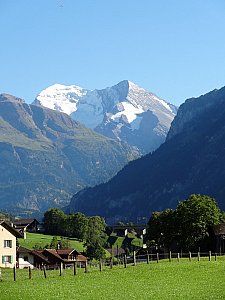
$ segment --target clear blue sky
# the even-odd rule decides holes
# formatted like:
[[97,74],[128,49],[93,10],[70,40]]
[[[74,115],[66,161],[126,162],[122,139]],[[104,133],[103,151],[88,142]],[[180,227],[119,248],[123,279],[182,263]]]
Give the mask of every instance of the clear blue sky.
[[0,0],[0,93],[7,92],[31,102],[40,91],[54,83],[73,84],[89,89],[101,89],[115,84],[124,79],[128,79],[153,92],[171,103],[180,104],[187,98],[205,93],[215,88],[219,88],[225,85],[225,0],[219,0],[49,0]]

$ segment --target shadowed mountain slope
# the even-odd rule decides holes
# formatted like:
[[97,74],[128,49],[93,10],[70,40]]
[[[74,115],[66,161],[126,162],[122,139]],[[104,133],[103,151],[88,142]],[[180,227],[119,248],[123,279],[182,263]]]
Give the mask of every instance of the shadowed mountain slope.
[[211,92],[198,98],[189,99],[180,107],[169,132],[167,141],[158,148],[155,152],[130,163],[113,178],[108,183],[102,184],[96,187],[83,190],[76,194],[72,199],[68,211],[78,210],[87,214],[99,214],[107,217],[110,222],[120,219],[125,219],[136,220],[137,217],[150,215],[152,211],[162,210],[166,208],[175,208],[178,202],[186,198],[193,193],[199,193],[212,196],[216,198],[221,208],[225,209],[225,103],[225,88]]
[[26,104],[23,100],[7,94],[1,94],[0,100],[0,208],[16,212],[24,210],[34,212],[43,211],[50,207],[56,206],[60,207],[66,205],[73,194],[86,186],[92,186],[108,180],[120,170],[129,161],[137,157],[138,154],[130,147],[120,142],[105,137],[96,133],[73,120],[66,114],[39,106],[31,105]]

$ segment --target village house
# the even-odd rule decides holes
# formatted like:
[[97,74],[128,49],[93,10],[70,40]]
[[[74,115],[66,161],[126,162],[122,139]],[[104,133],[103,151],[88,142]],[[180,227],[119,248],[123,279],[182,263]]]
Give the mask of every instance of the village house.
[[21,269],[30,267],[32,269],[36,267],[37,268],[40,266],[44,265],[48,265],[50,263],[47,258],[43,254],[42,256],[42,251],[32,250],[26,248],[21,246],[20,246],[18,247],[17,248],[17,267]]
[[81,264],[86,262],[88,258],[74,249],[61,249],[57,250],[53,249],[35,250],[31,250],[20,246],[20,247],[17,248],[17,267],[21,269],[30,267],[31,269],[35,268],[39,268],[43,266],[44,265],[48,268],[54,268],[62,264],[64,268],[68,265],[71,265],[71,263],[77,262]]
[[0,267],[6,267],[13,268],[16,263],[16,240],[17,238],[22,237],[20,233],[11,226],[5,221],[0,221]]
[[35,219],[18,219],[13,221],[12,226],[23,235],[24,239],[26,239],[26,232],[40,232],[42,228],[40,223]]
[[85,256],[81,253],[74,249],[58,249],[57,252],[60,257],[64,259],[65,262],[70,263],[71,261],[75,261],[81,263],[85,263],[87,261],[87,257]]
[[59,264],[62,263],[65,268],[67,266],[65,265],[70,265],[71,263],[78,262],[81,264],[86,262],[87,261],[87,257],[86,257],[82,254],[74,249],[57,249],[59,250],[51,249],[46,249],[42,251],[42,254],[47,258],[51,265]]
[[32,250],[30,250],[26,248],[19,246],[17,249],[17,267],[19,267],[21,269],[31,267],[32,270],[34,267],[34,258],[32,254]]

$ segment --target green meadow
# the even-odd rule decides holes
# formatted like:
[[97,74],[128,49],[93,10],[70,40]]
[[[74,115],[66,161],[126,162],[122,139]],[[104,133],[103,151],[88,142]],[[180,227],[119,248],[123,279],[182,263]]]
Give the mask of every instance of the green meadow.
[[[35,246],[44,248],[46,245],[50,246],[53,236],[51,235],[47,235],[35,233],[30,233],[28,232],[25,240],[21,238],[19,240],[18,238],[19,245],[29,249],[33,249]],[[82,251],[84,250],[83,243],[78,240],[74,238],[69,238],[69,240],[70,246],[78,251]],[[58,236],[58,240],[60,240],[60,236]]]
[[1,300],[7,300],[14,299],[18,300],[61,299],[118,299],[179,299],[225,299],[225,259],[219,256],[216,261],[210,261],[206,259],[188,261],[187,259],[181,259],[179,263],[174,258],[171,262],[165,261],[145,263],[140,263],[134,266],[130,263],[125,269],[123,265],[115,266],[111,269],[108,267],[104,267],[101,273],[97,267],[89,267],[88,273],[84,273],[84,268],[78,268],[77,275],[74,276],[72,268],[64,271],[61,277],[58,270],[46,270],[47,277],[45,280],[43,271],[36,270],[32,270],[32,279],[28,279],[28,270],[17,270],[17,280],[13,282],[13,271],[2,269],[2,281],[0,282]]

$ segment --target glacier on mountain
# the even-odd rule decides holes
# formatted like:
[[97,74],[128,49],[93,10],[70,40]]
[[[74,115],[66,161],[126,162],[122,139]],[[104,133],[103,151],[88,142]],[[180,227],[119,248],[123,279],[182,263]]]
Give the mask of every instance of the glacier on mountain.
[[77,109],[77,104],[80,99],[87,94],[87,90],[86,90],[74,85],[67,86],[60,84],[55,84],[51,86],[40,92],[40,94],[39,94],[34,102],[34,104],[39,104],[45,107],[63,112],[69,115]]

